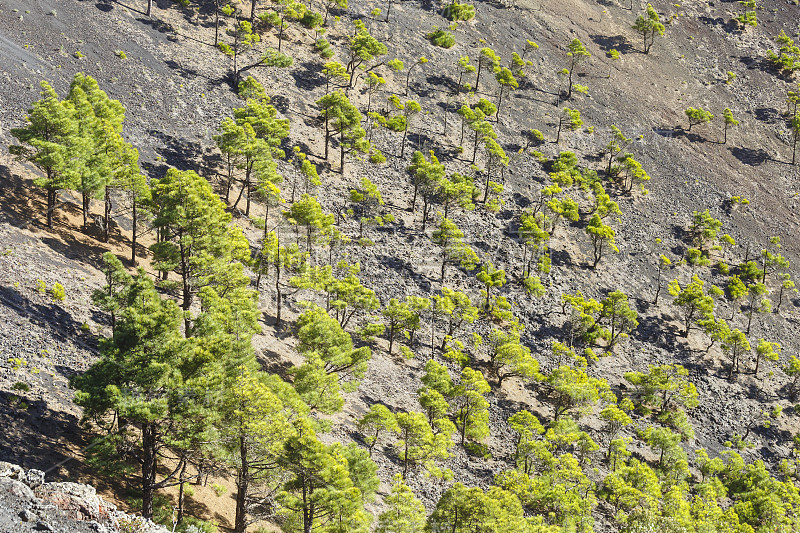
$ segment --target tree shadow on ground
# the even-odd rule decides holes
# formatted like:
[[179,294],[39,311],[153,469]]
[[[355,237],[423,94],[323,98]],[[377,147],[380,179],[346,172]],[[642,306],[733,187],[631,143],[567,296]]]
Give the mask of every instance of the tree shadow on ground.
[[772,107],[759,107],[754,110],[754,116],[759,122],[763,122],[769,124],[775,124],[781,122],[780,112],[776,109]]
[[42,304],[31,300],[13,288],[0,285],[0,302],[23,318],[31,321],[48,330],[53,339],[68,344],[73,344],[77,349],[97,352],[97,340],[93,336],[82,331],[82,323],[72,317],[73,316],[56,303]]
[[738,25],[733,19],[726,19],[722,17],[715,17],[701,16],[697,19],[704,24],[716,27],[721,27],[726,33],[731,34],[741,35],[743,32]]
[[157,19],[141,17],[136,19],[136,20],[144,25],[149,26],[153,29],[160,33],[167,35],[175,35],[176,32],[174,26],[166,22]]
[[[206,165],[206,160],[211,159],[208,154],[204,153],[202,146],[199,142],[192,142],[166,133],[161,131],[151,129],[146,133],[159,141],[156,152],[163,160],[167,165],[182,171],[198,169],[198,165]],[[160,172],[160,168],[154,165],[158,172]]]
[[598,35],[590,35],[590,39],[596,44],[605,52],[615,49],[621,54],[627,54],[634,51],[633,47],[625,36],[621,35],[612,36],[596,34]]
[[0,392],[0,460],[18,464],[26,468],[34,468],[45,471],[47,480],[75,480],[78,472],[85,473],[89,470],[80,460],[70,461],[76,456],[71,448],[88,446],[87,438],[80,431],[78,416],[62,411],[51,410],[44,400],[26,398],[25,393]]
[[298,64],[298,68],[292,69],[290,74],[295,81],[295,87],[308,91],[311,91],[325,85],[325,78],[322,76],[316,63],[309,61],[303,61]]
[[109,12],[113,10],[115,5],[141,15],[145,15],[146,11],[146,4],[142,1],[142,9],[135,8],[131,6],[132,2],[128,3],[125,3],[118,0],[98,0],[94,7],[104,12]]
[[744,147],[730,147],[729,150],[734,157],[742,163],[749,166],[759,166],[773,159],[771,157],[763,148],[756,149]]
[[213,78],[201,73],[193,67],[187,67],[172,59],[169,59],[164,62],[166,66],[175,71],[182,77],[190,80],[198,77],[204,79],[209,82],[209,85],[214,86],[220,86],[227,83],[227,78]]
[[435,87],[444,92],[456,93],[458,90],[457,82],[452,77],[440,74],[433,74],[426,77],[427,86]]
[[[45,222],[45,211],[44,190],[34,185],[32,181],[12,172],[8,166],[0,165],[0,220],[22,229],[26,229],[36,232],[48,232],[39,237],[42,242],[58,253],[69,259],[78,259],[89,264],[95,268],[100,268],[102,261],[102,254],[108,251],[107,245],[115,245],[125,249],[130,247],[130,240],[119,233],[119,227],[116,223],[111,225],[108,244],[100,242],[100,233],[94,224],[86,230],[73,226],[64,218],[65,213],[77,220],[81,215],[81,209],[74,203],[64,200],[64,194],[59,195],[60,203],[53,217],[53,228],[47,228]],[[76,234],[91,237],[97,240],[97,244],[88,243],[76,238]]]
[[776,69],[774,65],[770,62],[768,58],[764,57],[740,56],[738,59],[740,63],[744,65],[750,70],[758,70],[770,74],[783,81],[791,83],[792,81],[791,76]]
[[689,130],[684,129],[680,124],[671,128],[661,128],[653,127],[652,131],[661,137],[670,138],[679,138],[684,137],[689,141],[693,143],[703,143],[710,142],[707,138],[702,135],[695,133],[693,133]]

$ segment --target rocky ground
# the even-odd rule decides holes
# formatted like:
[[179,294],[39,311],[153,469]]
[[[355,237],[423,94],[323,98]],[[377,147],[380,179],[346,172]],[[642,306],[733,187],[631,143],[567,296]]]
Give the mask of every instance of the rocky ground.
[[63,533],[166,533],[168,529],[138,517],[119,511],[114,504],[108,502],[98,495],[94,487],[70,482],[45,482],[45,475],[42,471],[34,469],[27,470],[15,464],[0,461],[0,530],[6,533],[46,532]]
[[[796,27],[800,8],[788,2],[765,0],[757,28],[741,32],[728,22],[739,5],[731,2],[653,3],[671,24],[647,56],[629,26],[637,12],[613,3],[569,0],[560,2],[478,3],[478,19],[456,30],[457,45],[451,50],[434,49],[423,37],[433,24],[447,25],[430,2],[402,1],[393,11],[392,25],[367,19],[371,31],[408,64],[423,53],[432,61],[412,74],[411,92],[426,112],[414,121],[408,148],[433,149],[450,170],[467,171],[470,148],[460,155],[458,117],[451,113],[444,129],[444,95],[456,82],[455,60],[467,53],[473,58],[481,46],[493,46],[505,60],[529,38],[541,44],[528,80],[507,101],[495,127],[509,154],[525,144],[523,132],[537,127],[548,141],[538,149],[552,157],[562,150],[575,150],[584,166],[598,168],[597,154],[608,140],[608,125],[617,124],[634,140],[631,150],[652,177],[649,194],[615,194],[623,214],[615,225],[620,253],[589,269],[590,246],[580,223],[564,229],[553,243],[554,265],[545,299],[532,301],[512,282],[504,290],[527,326],[525,340],[548,370],[553,364],[547,347],[563,334],[564,318],[556,310],[561,293],[581,290],[592,298],[619,288],[637,302],[641,325],[613,357],[602,359],[592,370],[622,392],[626,370],[645,370],[648,364],[677,362],[686,366],[701,395],[700,406],[690,414],[698,437],[685,448],[706,447],[717,452],[734,431],[772,405],[792,406],[783,392],[787,379],[774,364],[758,377],[746,373],[734,382],[726,381],[721,351],[706,351],[702,336],[679,337],[677,318],[667,296],[651,305],[658,253],[680,258],[688,246],[684,235],[693,210],[710,209],[739,244],[729,253],[741,259],[746,249],[760,250],[772,234],[781,236],[784,254],[795,264],[800,260],[797,166],[791,166],[782,111],[786,92],[794,85],[765,66],[764,53],[780,29]],[[222,117],[239,103],[227,82],[228,61],[213,47],[208,3],[185,10],[167,0],[155,2],[153,19],[143,16],[144,1],[0,0],[0,141],[11,142],[9,128],[20,125],[44,78],[63,95],[75,71],[90,74],[128,109],[124,136],[141,150],[143,166],[151,178],[160,177],[168,166],[194,169],[213,180],[220,160],[210,138]],[[126,256],[127,235],[123,220],[107,246],[91,232],[80,232],[74,205],[58,216],[56,232],[46,231],[41,222],[41,194],[31,185],[31,171],[0,155],[0,428],[0,458],[44,470],[64,480],[87,474],[76,460],[85,442],[66,380],[90,364],[106,320],[89,304],[91,290],[103,284],[96,266],[104,249]],[[315,100],[325,91],[309,34],[292,29],[284,46],[296,61],[285,73],[253,68],[278,109],[293,122],[286,148],[299,144],[321,168],[324,184],[317,193],[326,210],[341,208],[344,193],[366,175],[377,183],[398,223],[369,232],[375,246],[347,249],[349,261],[361,261],[363,284],[374,289],[382,302],[405,293],[427,296],[439,289],[437,250],[408,209],[410,193],[396,134],[378,133],[376,143],[390,159],[384,168],[353,161],[344,177],[337,173],[338,155],[325,162]],[[481,257],[512,272],[517,268],[523,251],[513,237],[514,217],[533,200],[547,173],[531,157],[519,157],[508,169],[503,209],[497,215],[482,210],[453,216]],[[408,362],[377,352],[360,389],[349,395],[344,413],[336,417],[331,439],[359,439],[351,420],[378,399],[396,409],[416,408],[416,388],[429,347],[424,340],[414,349],[423,357]],[[491,461],[478,460],[458,450],[449,465],[462,483],[486,483],[505,464],[509,450],[506,417],[524,406],[547,419],[551,411],[537,385],[510,380],[491,395]],[[587,126],[555,143],[557,71],[565,66],[565,45],[578,36],[594,55],[579,71],[578,82],[589,86],[589,97],[577,96],[565,105],[580,109]],[[797,299],[759,320],[754,335],[783,343],[782,362],[800,350]],[[769,429],[757,430],[747,458],[764,458],[772,467],[786,455],[800,421],[791,410]],[[279,371],[298,359],[290,337],[273,334],[273,293],[263,291],[264,332],[255,342],[265,366]],[[702,106],[717,114],[729,106],[742,123],[722,145],[719,123],[686,131],[684,108]],[[336,47],[343,43],[350,19],[365,15],[378,4],[356,1],[329,37]],[[477,295],[478,288],[471,273],[450,268],[447,285]],[[443,488],[420,477],[411,484],[430,506]],[[66,286],[67,298],[61,303],[38,291],[38,279],[49,288],[57,281]],[[384,482],[397,470],[391,455],[377,454]],[[302,291],[289,300],[289,319],[300,310],[294,302],[314,295]],[[402,95],[404,79],[386,74],[388,87]],[[750,199],[749,207],[732,209],[728,199],[735,194]],[[258,232],[236,213],[255,245]],[[366,95],[352,89],[349,96],[366,107]],[[622,54],[617,62],[605,56],[612,47]],[[693,273],[685,267],[671,274],[686,279]],[[723,285],[723,276],[707,274],[710,281]],[[292,169],[281,163],[283,175],[292,180]],[[729,70],[738,76],[732,84],[724,83]],[[490,98],[489,79],[479,89]],[[352,235],[357,231],[352,222],[343,228]],[[123,49],[129,59],[121,60],[114,51]]]

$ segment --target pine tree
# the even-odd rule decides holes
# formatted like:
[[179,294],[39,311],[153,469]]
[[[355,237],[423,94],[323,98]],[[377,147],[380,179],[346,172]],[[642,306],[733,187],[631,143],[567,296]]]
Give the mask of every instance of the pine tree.
[[602,302],[602,311],[600,316],[602,320],[608,323],[609,332],[608,337],[609,348],[613,348],[621,338],[627,337],[629,333],[638,327],[638,313],[630,307],[627,296],[620,291],[612,291]]
[[419,313],[413,307],[413,302],[406,301],[401,302],[394,298],[391,298],[388,304],[381,312],[387,324],[389,344],[388,349],[389,355],[392,355],[392,351],[395,339],[400,335],[406,334],[419,323],[420,319]]
[[224,54],[232,59],[231,83],[236,88],[240,80],[240,74],[241,70],[240,61],[240,56],[252,48],[260,42],[261,38],[259,34],[255,32],[251,22],[247,20],[240,20],[241,12],[238,8],[228,4],[220,10],[227,16],[233,17],[234,27],[226,32],[232,39],[231,45],[223,42],[218,42],[217,46]]
[[730,127],[734,127],[739,125],[739,121],[735,119],[732,112],[729,108],[725,108],[723,112],[724,124],[724,133],[723,144],[727,144],[727,132]]
[[[434,189],[446,177],[446,171],[445,167],[431,151],[427,160],[421,151],[415,151],[412,156],[411,164],[405,169],[411,174],[414,187],[414,195],[409,209],[413,212],[415,208],[416,202],[420,189]],[[423,212],[423,222],[427,219]]]
[[369,32],[364,24],[359,20],[354,20],[356,31],[349,41],[349,57],[346,69],[350,76],[348,86],[352,88],[355,75],[360,66],[364,63],[386,54],[388,52],[387,47],[372,36]]
[[[68,99],[75,110],[78,142],[73,147],[73,158],[77,182],[77,190],[82,194],[82,204],[83,226],[86,231],[91,198],[95,198],[104,199],[113,180],[112,168],[115,166],[110,157],[111,145],[121,133],[125,110],[118,101],[109,99],[105,92],[99,89],[97,82],[92,78],[79,73],[74,78],[71,84]],[[108,199],[105,213],[108,214]]]
[[441,461],[450,457],[449,449],[453,446],[452,436],[456,429],[452,422],[443,417],[434,421],[435,433],[423,412],[403,412],[396,415],[399,428],[397,432],[398,439],[393,443],[403,467],[402,476],[405,480],[409,471],[420,464],[429,472],[435,475],[440,476],[444,474],[436,465],[437,461]]
[[738,329],[732,330],[727,338],[723,340],[722,347],[723,351],[730,359],[730,363],[728,371],[728,380],[732,378],[734,372],[738,373],[740,360],[743,354],[750,352],[751,346],[745,334]]
[[335,134],[340,134],[341,171],[344,172],[345,138],[364,137],[360,134],[365,131],[360,127],[362,116],[358,110],[341,90],[336,90],[320,98],[316,103],[321,109],[320,113],[325,122],[325,151],[324,158],[328,160],[328,148],[331,137]]
[[685,110],[685,114],[688,118],[689,126],[688,131],[691,131],[692,126],[707,123],[711,121],[715,116],[711,113],[701,108],[696,108],[690,107]]
[[339,395],[340,384],[348,391],[355,390],[364,376],[372,354],[370,348],[366,346],[355,348],[350,334],[344,331],[338,321],[331,317],[324,309],[313,305],[298,318],[297,324],[298,350],[307,360],[305,364],[294,369],[295,376],[295,387],[310,406],[323,412],[340,410],[343,401]]
[[508,422],[511,429],[516,433],[515,444],[515,452],[514,456],[516,464],[526,473],[529,471],[529,461],[528,452],[535,448],[535,437],[544,433],[545,429],[536,416],[526,410],[522,410],[509,417]]
[[467,438],[477,441],[483,440],[489,433],[489,419],[488,402],[485,397],[491,390],[482,373],[468,367],[463,369],[458,384],[454,387],[452,404],[455,409],[456,424],[460,437],[460,442],[463,447]]
[[380,514],[378,518],[377,533],[423,533],[426,519],[425,507],[415,496],[412,490],[404,483],[401,474],[395,474],[391,492],[384,500],[387,506],[387,510]]
[[334,223],[334,215],[324,213],[321,206],[315,197],[304,193],[300,200],[294,203],[288,211],[284,212],[284,216],[294,225],[298,227],[303,226],[306,228],[306,244],[307,252],[311,253],[313,237],[316,232],[323,232]]
[[531,354],[530,348],[522,345],[517,333],[500,333],[496,329],[490,336],[492,347],[489,354],[490,358],[490,366],[494,374],[498,379],[498,386],[502,387],[502,382],[509,377],[531,378],[539,373],[539,363]]
[[504,286],[506,282],[506,275],[504,270],[495,268],[493,264],[490,262],[482,267],[476,277],[485,287],[481,292],[484,298],[484,310],[488,313],[493,309],[496,298],[492,297],[491,289],[496,287],[498,289]]
[[704,290],[705,283],[695,275],[692,278],[691,282],[682,288],[677,279],[669,283],[669,293],[674,297],[673,304],[681,309],[684,326],[683,336],[687,337],[690,330],[697,320],[713,316],[714,302],[712,297],[707,295]]
[[76,390],[75,402],[84,409],[84,418],[105,430],[115,453],[129,446],[135,449],[141,471],[142,515],[148,518],[153,517],[153,495],[157,489],[166,486],[177,473],[177,469],[160,481],[157,480],[159,462],[169,439],[175,432],[174,426],[179,423],[179,411],[185,406],[182,398],[188,391],[187,382],[203,374],[204,364],[202,351],[190,349],[190,340],[184,340],[180,334],[181,311],[173,301],[161,299],[149,277],[140,269],[134,277],[126,294],[125,309],[118,315],[113,338],[104,340],[101,347],[101,358],[84,373],[73,378],[71,384]]
[[270,231],[263,237],[258,259],[256,288],[260,290],[261,275],[269,275],[269,271],[274,269],[276,300],[276,314],[275,329],[280,329],[284,289],[287,285],[280,280],[285,273],[298,272],[306,264],[307,254],[300,251],[298,244],[281,244],[278,235],[275,231]]
[[646,8],[646,13],[638,16],[632,28],[643,35],[643,53],[648,54],[654,42],[656,34],[663,37],[665,30],[665,25],[661,23],[659,15],[649,3]]
[[127,299],[127,293],[133,281],[132,276],[127,272],[119,259],[112,252],[107,252],[103,254],[103,265],[101,269],[105,276],[106,284],[103,288],[95,290],[92,294],[92,302],[110,315],[112,336],[113,339],[115,333],[117,316],[125,307]]
[[503,96],[508,94],[519,87],[519,83],[510,69],[504,67],[494,75],[499,85],[498,92],[497,117],[499,122],[499,117],[500,109],[502,104]]
[[581,63],[591,57],[591,54],[582,42],[577,37],[569,43],[567,55],[569,67],[567,67],[567,89],[566,100],[570,99],[573,91],[573,77],[575,73],[575,68]]
[[384,404],[373,404],[365,415],[357,421],[358,428],[365,436],[365,441],[371,458],[375,446],[378,444],[381,434],[396,432],[399,428],[394,414]]
[[[445,286],[440,289],[440,294],[432,296],[433,304],[433,312],[435,316],[440,316],[444,317],[446,321],[446,325],[440,349],[443,350],[448,339],[455,335],[465,324],[472,324],[478,317],[479,309],[472,305],[468,295]],[[433,339],[434,333],[432,330],[431,334]]]
[[615,252],[620,252],[615,243],[615,230],[608,225],[604,224],[596,212],[588,223],[586,231],[592,241],[593,249],[593,261],[591,268],[595,268],[603,256],[604,251],[608,248]]
[[334,82],[342,83],[349,80],[349,75],[344,65],[337,61],[331,61],[325,63],[322,70],[322,74],[326,82],[325,95],[329,94],[330,90],[330,85]]
[[11,134],[22,144],[9,147],[11,154],[22,160],[28,161],[41,170],[44,175],[33,182],[47,191],[46,219],[48,228],[53,228],[53,216],[58,204],[58,194],[61,190],[74,188],[75,184],[75,175],[71,168],[71,161],[78,128],[73,106],[68,102],[62,102],[55,91],[46,81],[40,83],[42,99],[34,103],[26,117],[27,125],[22,128],[11,129]]
[[319,441],[313,429],[307,421],[296,423],[296,435],[287,440],[282,453],[281,465],[288,478],[276,498],[278,514],[282,519],[284,531],[300,531],[307,533],[314,531],[351,531],[355,533],[366,533],[369,523],[368,517],[363,509],[364,494],[354,483],[349,471],[348,458],[335,447],[326,445]]
[[229,279],[236,269],[231,270],[230,263],[237,262],[241,265],[249,260],[250,252],[246,239],[240,230],[230,226],[231,215],[225,211],[224,205],[206,180],[192,171],[181,171],[170,169],[162,180],[154,180],[152,186],[153,203],[158,207],[153,224],[159,236],[159,242],[151,246],[155,268],[163,273],[166,279],[167,272],[174,271],[180,276],[182,288],[182,309],[188,311],[199,288],[205,285],[231,283],[236,284],[249,283],[248,278]]
[[242,366],[238,368],[223,386],[218,433],[220,445],[227,461],[235,471],[236,489],[236,511],[233,530],[237,533],[244,533],[250,523],[258,520],[264,506],[260,501],[264,496],[274,497],[282,463],[283,449],[289,439],[296,437],[295,419],[306,414],[307,408],[299,398],[292,399],[293,390],[276,376],[271,376]]
[[104,219],[104,241],[108,241],[112,210],[111,193],[117,191],[123,194],[126,210],[131,216],[131,261],[136,267],[136,246],[142,220],[149,218],[152,210],[151,195],[145,176],[141,173],[138,163],[139,153],[117,133],[111,139],[107,146],[109,154],[112,176],[104,194],[105,200]]
[[479,85],[481,74],[483,70],[490,70],[492,73],[500,66],[501,58],[495,51],[487,47],[485,47],[480,50],[478,58],[478,63],[476,79],[474,90],[476,93],[479,89]]

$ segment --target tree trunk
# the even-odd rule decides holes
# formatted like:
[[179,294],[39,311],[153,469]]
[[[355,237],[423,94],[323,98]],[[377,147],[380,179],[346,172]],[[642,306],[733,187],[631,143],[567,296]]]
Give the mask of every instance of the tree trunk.
[[56,206],[57,191],[53,189],[47,189],[47,211],[46,215],[47,223],[48,228],[53,228],[53,217]]
[[281,270],[280,263],[280,247],[279,242],[276,248],[277,257],[276,258],[276,280],[275,284],[276,292],[276,306],[277,308],[276,313],[276,317],[275,330],[280,329],[281,321],[281,300],[280,275]]
[[498,101],[496,113],[497,122],[499,123],[500,110],[501,108],[503,96],[503,90],[502,85],[499,89],[498,93]]
[[329,118],[326,112],[325,121],[325,137],[324,158],[327,162],[329,153],[329,146],[328,148],[330,137],[329,122]]
[[236,209],[238,206],[238,204],[242,197],[245,189],[245,185],[246,184],[242,183],[239,194],[237,197],[236,201],[233,206],[233,209]]
[[153,502],[154,488],[156,477],[157,463],[156,444],[157,440],[156,435],[156,430],[153,424],[145,424],[142,429],[142,436],[143,458],[141,469],[142,477],[141,483],[142,493],[142,516],[145,518],[152,518],[153,514]]
[[134,267],[136,267],[136,252],[137,230],[137,212],[136,201],[135,196],[133,200],[132,211],[132,230],[131,253],[131,261]]
[[404,153],[405,143],[408,131],[408,120],[407,118],[406,126],[401,143],[401,149],[400,156],[401,160],[404,156]]
[[251,185],[250,172],[250,166],[247,171],[246,179],[245,183],[246,191],[246,203],[245,214],[248,218],[250,214],[251,196]]
[[249,480],[249,473],[248,450],[244,437],[240,437],[240,443],[239,450],[241,462],[237,478],[237,485],[236,506],[234,530],[235,533],[245,533],[247,525],[246,518],[246,502]]
[[103,241],[108,243],[109,235],[110,218],[111,210],[110,189],[107,185],[105,192],[104,211],[104,224]]
[[152,6],[152,1],[154,0],[147,0],[147,3],[146,16],[149,17],[151,16]]
[[178,504],[176,524],[181,524],[183,519],[185,494],[184,488],[185,482],[184,478],[186,470],[187,465],[187,461],[185,459],[181,459],[183,464],[181,470],[179,480],[179,487]]
[[345,159],[344,136],[344,130],[342,130],[340,137],[340,157],[341,173],[343,177],[345,168]]
[[572,80],[575,63],[573,62],[570,67],[569,72],[568,81],[568,85],[566,99],[570,99],[572,91]]
[[386,16],[384,22],[388,23],[393,0],[389,0],[387,8],[387,11]]
[[660,283],[661,275],[661,270],[659,267],[658,271],[657,282],[657,288],[653,304],[657,305],[661,288],[661,281]]
[[89,210],[89,206],[91,198],[90,194],[87,192],[82,192],[82,209],[83,227],[84,231],[88,230],[88,226],[87,222]]

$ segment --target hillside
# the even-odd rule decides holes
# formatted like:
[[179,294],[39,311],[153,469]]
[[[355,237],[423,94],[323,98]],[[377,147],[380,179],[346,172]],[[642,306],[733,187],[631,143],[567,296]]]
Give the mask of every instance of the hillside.
[[[110,235],[104,240],[102,188],[95,187],[86,229],[77,185],[60,187],[53,227],[46,226],[47,194],[34,181],[43,169],[8,152],[45,79],[64,100],[77,73],[88,75],[126,110],[120,138],[138,150],[138,168],[153,188],[154,202],[141,201],[137,259],[163,300],[159,317],[176,328],[143,349],[140,363],[178,356],[159,349],[177,342],[183,354],[209,353],[200,376],[254,356],[252,370],[268,385],[244,399],[266,425],[268,457],[285,467],[278,432],[310,431],[334,461],[350,456],[349,483],[359,486],[358,506],[375,516],[371,526],[356,512],[348,524],[316,521],[323,531],[368,531],[390,504],[394,476],[407,468],[392,422],[372,450],[361,417],[384,404],[392,415],[420,412],[429,438],[443,446],[410,466],[404,481],[425,507],[431,530],[467,531],[457,508],[502,486],[508,498],[492,520],[472,509],[483,531],[795,531],[800,528],[794,380],[800,375],[798,298],[792,280],[800,255],[797,214],[799,165],[791,162],[797,140],[796,71],[778,69],[768,56],[781,32],[798,41],[800,7],[794,2],[768,0],[754,8],[758,26],[739,24],[732,18],[751,9],[737,2],[652,3],[665,35],[654,34],[649,54],[633,25],[647,5],[599,1],[475,2],[475,19],[452,24],[446,4],[407,1],[379,2],[256,2],[255,41],[245,26],[235,41],[231,28],[250,14],[248,1],[221,15],[220,42],[238,48],[236,63],[215,46],[215,1],[154,2],[149,17],[145,0],[0,2],[0,398],[0,459],[43,470],[58,480],[93,482],[109,501],[133,508],[141,497],[140,425],[117,450],[131,468],[114,478],[106,462],[92,460],[100,427],[79,422],[84,412],[72,397],[104,372],[83,374],[111,357],[112,317],[92,295],[107,284],[103,252],[111,251],[131,275],[132,216],[125,188],[112,190]],[[181,469],[195,496],[188,496],[187,514],[234,531],[238,464],[221,436],[235,425],[223,416],[182,412],[179,423],[166,415],[163,434],[180,433],[183,444],[164,441],[158,479]],[[207,249],[185,281],[165,242],[174,242],[170,180],[186,180],[203,201],[198,217],[217,231],[190,237]],[[273,479],[254,476],[252,485],[270,495],[248,499],[250,526],[303,531],[303,521],[285,510],[296,470],[282,469]],[[250,150],[241,149],[232,175],[215,138],[226,116],[254,124]],[[330,114],[331,139],[327,147],[322,110],[336,87],[362,115],[341,134]],[[183,376],[205,410],[214,412],[230,393],[249,391],[246,380],[200,385]],[[234,65],[264,89],[267,119],[255,115],[234,87]],[[357,478],[349,442],[369,450],[380,485]],[[373,57],[349,56],[360,19],[362,32],[386,47]],[[264,66],[261,55],[280,46],[291,66]],[[453,34],[453,47],[436,47],[426,35],[436,27]],[[536,415],[527,435],[508,419],[523,409]],[[439,416],[419,399],[434,390],[446,404]],[[448,288],[467,295],[467,308],[447,309]],[[690,125],[687,108],[707,110],[716,117]],[[504,67],[518,88],[497,94]],[[328,61],[339,61],[349,72],[326,79]],[[454,482],[480,489],[480,495],[455,496]],[[294,415],[266,415],[272,397]],[[326,59],[314,45],[323,35],[334,55]],[[476,73],[458,66],[465,55],[482,74],[476,90]],[[220,490],[197,484],[205,469]],[[280,189],[281,202],[269,197],[267,181]],[[178,501],[177,486],[155,491]],[[363,329],[377,322],[387,326],[380,334]],[[431,378],[445,367],[449,385]],[[391,338],[392,312],[403,314]],[[726,108],[739,124],[723,126]],[[55,283],[63,285],[65,298],[53,298]],[[205,179],[222,200],[205,194]],[[285,17],[283,33],[270,16]],[[251,200],[243,185],[254,180]]]

